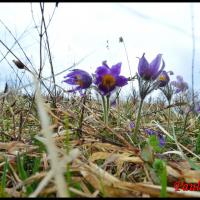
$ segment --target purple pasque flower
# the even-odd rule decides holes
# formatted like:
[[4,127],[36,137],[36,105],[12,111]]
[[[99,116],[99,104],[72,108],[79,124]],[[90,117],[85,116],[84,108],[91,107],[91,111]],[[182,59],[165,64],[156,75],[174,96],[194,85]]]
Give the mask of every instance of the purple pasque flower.
[[178,93],[182,91],[182,92],[187,90],[188,89],[188,85],[186,81],[185,83],[182,76],[177,76],[176,79],[177,77],[177,81],[171,81],[171,83],[175,88],[176,86],[176,90],[175,93]]
[[154,129],[145,128],[147,129],[144,129],[147,134],[151,136],[152,135],[156,135],[159,141],[160,148],[161,146],[162,148],[165,144],[165,139],[161,132],[153,130]]
[[97,67],[96,71],[95,72],[95,80],[94,82],[97,86],[100,91],[101,91],[102,95],[107,95],[111,92],[117,87],[121,87],[126,85],[127,83],[128,85],[128,79],[125,77],[120,75],[121,69],[121,64],[123,63],[118,63],[110,68],[109,67],[106,62],[107,61],[103,61],[102,64],[102,66]]
[[91,78],[90,74],[83,70],[78,69],[74,69],[74,70],[65,76],[63,77],[67,79],[62,82],[65,82],[71,85],[76,85],[78,86],[73,89],[68,91],[69,92],[81,91],[83,89],[87,89],[92,83],[92,76]]
[[[165,66],[164,60],[162,58],[162,54],[158,54],[153,61],[149,64],[145,57],[145,52],[142,57],[139,60],[138,69],[138,73],[141,78],[147,81],[151,80],[155,80],[163,70]],[[162,65],[161,67],[161,63],[162,61]]]
[[163,71],[159,74],[158,79],[159,83],[159,87],[163,87],[167,85],[170,79],[167,72],[165,71]]

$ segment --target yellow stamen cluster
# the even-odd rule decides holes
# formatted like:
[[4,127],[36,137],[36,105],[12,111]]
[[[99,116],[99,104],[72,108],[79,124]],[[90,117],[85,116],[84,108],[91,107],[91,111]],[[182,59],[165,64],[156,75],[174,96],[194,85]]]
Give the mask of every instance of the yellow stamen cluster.
[[82,80],[81,81],[81,76],[79,75],[76,76],[76,81],[77,85],[81,86],[81,88],[84,84]]
[[103,76],[102,82],[103,86],[107,88],[108,89],[112,87],[116,84],[116,80],[115,77],[109,74],[107,74]]
[[160,81],[166,81],[166,77],[162,75],[160,75],[159,78]]

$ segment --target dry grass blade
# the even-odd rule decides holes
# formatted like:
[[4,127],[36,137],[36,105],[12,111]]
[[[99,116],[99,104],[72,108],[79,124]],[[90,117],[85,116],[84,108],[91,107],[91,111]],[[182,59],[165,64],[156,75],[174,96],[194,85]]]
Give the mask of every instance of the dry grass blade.
[[143,164],[143,162],[140,157],[131,156],[133,155],[128,153],[123,153],[119,154],[117,153],[99,152],[95,152],[89,157],[89,161],[93,162],[97,160],[105,160],[104,164],[101,166],[104,167],[110,163],[115,162],[117,166],[117,176],[121,175],[120,174],[120,170],[121,170],[123,165],[125,162],[137,164]]
[[[151,196],[152,197],[158,197],[160,196],[161,186],[154,185],[141,183],[133,183],[122,181],[118,179],[117,179],[100,168],[96,165],[89,163],[89,165],[85,165],[81,170],[81,172],[86,180],[96,189],[101,191],[101,192],[106,194],[107,197],[133,197],[140,196],[143,194],[147,194]],[[167,191],[168,197],[200,197],[200,193],[199,192],[191,191],[175,191],[175,188],[171,187],[167,187]],[[172,173],[176,176],[180,175],[179,174],[175,172]],[[173,170],[168,167],[168,171]]]
[[40,193],[45,187],[48,183],[53,177],[54,175],[55,177],[53,170],[50,170],[48,173],[40,183],[36,190],[31,194],[28,196],[32,198],[34,197],[37,197]]
[[[135,184],[134,188],[138,190],[139,191],[149,194],[152,196],[159,197],[160,195],[161,186],[147,184],[143,184],[140,183],[136,184]],[[191,191],[175,191],[175,188],[173,187],[167,187],[167,191],[168,197],[185,197],[187,198],[192,197],[192,198],[196,197],[200,197],[200,193],[199,192]]]

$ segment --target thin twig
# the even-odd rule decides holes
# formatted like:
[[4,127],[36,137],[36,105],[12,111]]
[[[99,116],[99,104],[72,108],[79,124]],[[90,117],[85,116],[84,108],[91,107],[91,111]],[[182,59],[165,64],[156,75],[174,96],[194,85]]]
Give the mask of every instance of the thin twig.
[[44,27],[46,38],[47,47],[49,59],[49,63],[50,63],[51,70],[53,81],[54,94],[53,103],[54,107],[56,107],[56,93],[55,76],[54,72],[52,59],[51,54],[50,46],[49,43],[49,39],[48,37],[46,24],[44,16],[44,2],[43,5],[41,2],[40,4],[41,12],[42,16],[42,20]]
[[195,37],[194,22],[194,16],[193,3],[191,3],[191,13],[192,29],[192,105],[193,103],[192,107],[194,108],[194,102],[195,104],[194,99],[194,69],[195,53]]

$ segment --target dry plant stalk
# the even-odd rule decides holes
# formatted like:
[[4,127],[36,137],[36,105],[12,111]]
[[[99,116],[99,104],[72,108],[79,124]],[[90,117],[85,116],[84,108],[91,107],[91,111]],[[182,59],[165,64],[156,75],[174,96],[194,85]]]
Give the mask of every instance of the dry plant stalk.
[[49,155],[51,166],[54,178],[55,178],[55,184],[57,188],[57,193],[58,197],[68,197],[69,195],[67,192],[67,187],[66,183],[64,179],[63,172],[60,165],[57,164],[59,163],[58,156],[58,151],[56,146],[54,142],[52,137],[53,133],[52,132],[49,128],[50,126],[50,122],[47,114],[44,108],[44,103],[40,94],[40,91],[38,85],[38,81],[35,81],[36,89],[36,102],[41,123],[43,130],[42,132],[47,141],[45,144],[47,148]]

